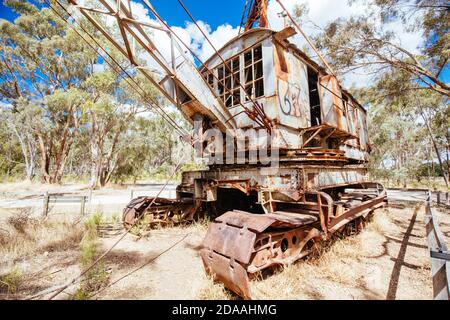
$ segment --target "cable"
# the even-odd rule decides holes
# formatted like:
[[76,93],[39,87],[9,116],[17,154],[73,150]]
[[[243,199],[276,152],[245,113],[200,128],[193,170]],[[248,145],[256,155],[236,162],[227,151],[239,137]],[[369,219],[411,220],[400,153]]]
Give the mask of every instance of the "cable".
[[[128,80],[122,75],[120,75],[113,65],[100,53],[96,49],[79,31],[75,29],[69,21],[58,12],[54,7],[48,0],[44,0],[55,13],[63,20],[67,23],[69,27],[89,45],[97,54],[101,56],[104,60],[120,78],[123,78],[130,86],[133,89],[148,103],[178,132],[181,136],[186,135],[183,128],[180,127],[165,111],[157,102],[150,98],[146,97],[146,92],[140,86],[136,81],[116,59],[109,54],[95,38],[88,32],[82,26],[68,11],[59,1],[56,1],[61,8],[68,14],[83,31],[87,36],[89,36],[98,47],[117,65],[128,78]],[[131,81],[136,85],[134,86],[129,82]],[[150,102],[146,100],[149,98]],[[138,91],[141,90],[142,92]]]
[[329,70],[333,76],[337,76],[336,75],[334,71],[317,48],[309,37],[297,23],[290,14],[280,0],[276,0],[289,18],[294,25],[303,36],[325,65]]
[[[81,281],[76,280],[79,280],[117,246],[118,243],[129,233],[132,228],[140,219],[144,215],[145,211],[143,211],[137,218],[126,232],[124,232],[122,236],[107,250],[94,261],[77,276],[67,283],[58,287],[53,291],[57,291],[49,299],[50,301],[70,286]],[[112,59],[128,77],[132,79],[132,78],[124,68],[92,37],[78,22],[74,19],[84,32]],[[181,165],[181,161],[176,167],[171,175],[164,184],[148,206],[150,208],[155,202],[165,188],[176,173]],[[75,31],[89,46],[97,52],[93,46],[56,10],[48,0],[45,1],[53,11]],[[52,291],[46,292],[52,289],[48,289],[38,294],[28,298],[28,299],[32,299],[40,296],[44,294],[52,292]],[[64,6],[58,1],[57,2],[66,13],[73,18]],[[170,248],[155,257],[155,259],[161,255],[169,250]],[[102,56],[107,63],[110,64],[107,59]],[[110,65],[114,71],[116,71],[112,65]],[[185,239],[183,238],[180,242]],[[155,105],[159,107],[156,103]]]
[[[212,75],[216,81],[224,83],[214,74],[199,57],[190,47],[190,46],[185,43],[172,29],[159,15],[154,9],[148,2],[147,0],[142,0],[147,7],[152,13],[159,21],[162,25],[166,27],[188,51],[192,54],[195,59],[199,61],[202,67],[207,70],[208,74]],[[243,107],[244,111],[247,115],[251,115],[251,110],[249,109],[239,100],[239,105]],[[233,91],[224,84],[224,90],[232,95]],[[201,75],[202,78],[208,87],[210,87],[210,84],[206,82],[205,78]],[[226,121],[228,122],[237,115],[235,115]],[[260,125],[264,126],[264,123],[257,121]],[[214,94],[220,102],[222,101]],[[249,118],[253,119],[252,117]]]
[[102,292],[108,288],[113,286],[115,284],[146,266],[154,261],[164,254],[166,253],[185,240],[191,233],[189,233],[184,235],[181,239],[177,241],[167,248],[152,258],[145,262],[145,263],[129,272],[121,277],[120,277],[113,282],[102,288],[94,293],[88,297],[90,299],[95,296]]
[[[138,222],[143,216],[145,212],[145,209],[135,220],[129,229],[126,230],[121,237],[119,237],[115,243],[86,268],[77,276],[57,290],[57,292],[52,295],[48,300],[52,300],[54,298],[58,295],[68,287],[74,284],[79,279],[89,271],[96,265],[108,254],[116,247],[119,242],[125,238],[125,237]],[[176,173],[181,165],[180,162],[176,167],[171,175],[162,187],[157,194],[152,200],[148,207],[149,209],[153,205],[162,192]]]
[[241,20],[240,22],[238,34],[241,34],[241,32],[244,21],[246,13],[249,0],[246,0],[245,2],[244,9],[242,13]]
[[265,114],[264,109],[255,101],[253,99],[247,92],[242,84],[237,79],[233,71],[230,66],[226,62],[222,56],[215,47],[210,40],[203,30],[198,24],[196,20],[189,11],[181,0],[178,1],[192,21],[203,35],[205,39],[213,49],[224,65],[228,70],[234,79],[239,85],[247,97],[252,103],[254,107],[254,111],[257,113],[253,115],[255,117],[251,119],[255,121],[258,115],[264,127],[270,132],[273,129],[270,122]]

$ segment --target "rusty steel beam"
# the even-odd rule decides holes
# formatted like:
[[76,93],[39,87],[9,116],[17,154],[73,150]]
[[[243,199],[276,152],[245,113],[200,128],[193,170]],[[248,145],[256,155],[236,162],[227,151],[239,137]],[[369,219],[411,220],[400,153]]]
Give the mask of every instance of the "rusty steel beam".
[[[177,42],[172,40],[172,48],[171,61],[167,62],[158,50],[158,46],[152,40],[144,30],[143,27],[148,27],[165,32],[172,38],[174,32],[166,27],[159,16],[156,16],[156,20],[161,24],[160,28],[152,24],[135,20],[131,12],[121,0],[117,1],[117,10],[107,0],[99,0],[99,3],[108,11],[96,9],[78,5],[76,0],[69,0],[69,2],[77,8],[88,21],[92,23],[97,30],[121,53],[126,57],[139,72],[173,104],[180,108],[181,104],[179,94],[181,88],[191,98],[196,99],[198,94],[192,92],[193,85],[197,85],[197,79],[202,87],[198,89],[203,92],[208,91],[216,103],[205,103],[205,101],[201,101],[201,107],[207,110],[206,114],[213,116],[213,121],[217,120],[221,130],[231,129],[235,128],[234,122],[226,121],[232,116],[214,91],[206,84],[205,80],[196,67],[192,65],[192,72],[198,75],[196,81],[190,81],[182,80],[177,73],[177,65],[174,60],[176,57],[174,53],[175,49],[188,65],[192,63],[179,46]],[[168,90],[168,88],[154,79],[154,74],[146,67],[138,64],[131,48],[129,40],[130,35],[138,44],[162,70],[170,81],[170,84],[174,90]],[[123,43],[121,44],[113,38],[105,28],[89,12],[94,12],[115,17],[116,21]],[[210,99],[208,95],[201,98]],[[144,1],[145,5],[149,5],[148,1]]]

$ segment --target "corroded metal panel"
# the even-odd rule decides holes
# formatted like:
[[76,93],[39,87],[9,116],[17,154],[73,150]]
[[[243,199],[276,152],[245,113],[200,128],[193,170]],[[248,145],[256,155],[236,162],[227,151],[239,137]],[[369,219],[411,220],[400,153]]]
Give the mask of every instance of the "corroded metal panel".
[[[229,256],[242,263],[248,263],[250,259],[253,249],[253,245],[257,235],[247,229],[240,229],[226,225],[225,223],[211,223],[204,242],[208,247],[208,248],[223,255]],[[258,220],[256,215],[249,215],[252,219]],[[268,225],[272,224],[273,220],[272,219]]]
[[345,131],[348,131],[348,127],[346,118],[344,114],[344,106],[342,97],[342,93],[338,82],[335,76],[330,75],[326,75],[319,78],[320,83],[319,90],[321,96],[322,104],[322,123],[326,123],[330,125]]
[[299,60],[294,58],[293,54],[286,54],[287,65],[289,70],[288,76],[286,81],[280,78],[277,78],[277,83],[278,99],[280,111],[280,123],[293,128],[307,128],[311,126],[311,123],[308,88],[308,77],[306,65]]
[[228,124],[228,129],[232,124],[231,128],[236,128],[234,120],[229,118],[231,118],[231,114],[219,101],[214,94],[205,83],[201,76],[197,71],[194,65],[186,60],[176,68],[177,77],[186,87],[199,103],[199,109],[206,109],[205,111],[215,116],[220,122],[222,128],[227,128],[226,122]]
[[[294,128],[306,128],[311,126],[310,113],[310,106],[308,88],[308,81],[307,66],[289,51],[280,52],[281,46],[274,45],[278,48],[274,51],[275,61],[278,65],[277,69],[277,94],[280,113],[280,124]],[[282,70],[284,67],[280,67],[279,64],[285,64],[285,72]]]
[[356,130],[354,121],[355,115],[353,103],[351,100],[347,102],[348,123],[348,128],[350,133],[355,134],[356,134]]
[[[339,149],[345,151],[345,156],[348,158],[355,159],[361,161],[368,161],[369,159],[369,155],[367,151],[364,151],[350,145],[342,145]],[[355,140],[351,140],[349,141],[353,141]]]
[[232,264],[230,259],[207,249],[202,249],[200,252],[205,269],[207,273],[214,277],[215,280],[224,283],[224,286],[235,292],[246,299],[251,299],[252,297],[247,274],[247,271],[241,264],[237,263]]
[[317,190],[325,187],[356,183],[366,181],[366,176],[367,169],[363,166],[358,165],[347,167],[301,166],[296,167],[284,166],[282,163],[280,168],[251,168],[247,167],[216,170],[204,171],[202,175],[198,172],[192,172],[184,173],[182,183],[187,184],[200,176],[204,179],[209,179],[219,181],[248,180],[251,189],[256,190],[262,188],[275,191],[292,190]]
[[331,169],[321,169],[317,170],[311,169],[305,170],[307,178],[307,188],[310,190],[342,185],[362,182],[366,181],[366,170],[359,168],[346,168],[341,170]]
[[[244,50],[249,48],[258,43],[271,36],[273,32],[267,29],[253,29],[246,33],[232,39],[219,50],[219,53],[224,60],[226,60],[238,54]],[[217,55],[213,55],[204,63],[208,68],[212,68],[222,63],[221,58]]]
[[[273,218],[266,215],[259,215],[251,214],[246,212],[238,211],[230,211],[215,219],[217,220],[215,221],[239,228],[243,228],[255,231],[256,232],[262,232],[272,224],[276,219]],[[249,261],[239,260],[240,261],[246,263]],[[243,232],[242,231],[242,235],[248,232],[249,231]],[[218,227],[222,227],[219,224]],[[252,238],[253,240],[256,238]]]
[[364,112],[360,111],[359,113],[358,111],[358,122],[360,127],[359,128],[359,134],[360,146],[362,150],[368,150],[368,142],[369,144],[368,136],[368,132],[366,119],[366,115]]

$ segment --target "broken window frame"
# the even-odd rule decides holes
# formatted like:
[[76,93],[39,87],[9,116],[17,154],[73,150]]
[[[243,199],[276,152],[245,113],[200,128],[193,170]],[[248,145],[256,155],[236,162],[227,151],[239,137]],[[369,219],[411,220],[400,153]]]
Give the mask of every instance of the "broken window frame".
[[[233,108],[250,101],[249,92],[251,99],[258,99],[265,96],[264,83],[264,70],[263,47],[261,41],[251,47],[231,57],[224,62],[230,67],[225,67],[225,64],[221,63],[210,70],[202,73],[206,81],[214,91],[216,95],[224,104],[228,108]],[[251,63],[245,66],[245,54],[251,53]],[[251,79],[247,82],[245,71],[247,69],[251,69]],[[229,70],[233,71],[234,76],[232,76]],[[246,89],[247,94],[245,94],[243,88]],[[255,51],[257,59],[255,62]],[[215,77],[210,73],[214,72]],[[251,90],[247,91],[247,88],[251,88]]]
[[[245,102],[249,102],[251,97],[251,99],[257,99],[264,96],[264,78],[262,46],[263,45],[259,44],[243,52],[242,54],[244,62],[243,74],[245,91],[246,91],[245,98]],[[246,56],[247,54],[251,54],[250,63],[247,63]],[[259,56],[255,57],[255,53],[259,48]],[[259,69],[260,67],[260,74],[258,74]]]

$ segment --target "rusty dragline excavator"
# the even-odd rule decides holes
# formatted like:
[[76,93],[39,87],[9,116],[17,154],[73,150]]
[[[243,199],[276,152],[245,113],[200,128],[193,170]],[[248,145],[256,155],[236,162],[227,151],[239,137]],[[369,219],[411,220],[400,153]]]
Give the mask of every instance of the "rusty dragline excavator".
[[[334,234],[362,228],[375,210],[386,204],[386,192],[382,184],[366,181],[367,165],[370,151],[365,110],[350,93],[342,89],[333,71],[320,54],[324,68],[287,40],[298,32],[305,36],[310,45],[315,49],[312,43],[279,0],[285,16],[292,22],[279,32],[268,29],[267,0],[246,1],[239,35],[219,49],[203,63],[162,18],[148,0],[139,1],[149,13],[144,21],[134,14],[130,1],[97,0],[89,7],[86,1],[70,0],[66,8],[57,0],[59,12],[71,16],[76,23],[80,18],[90,22],[97,32],[105,37],[130,63],[134,70],[141,73],[170,103],[177,107],[195,129],[189,140],[195,146],[216,145],[219,140],[205,134],[209,129],[224,136],[228,133],[251,129],[263,131],[266,135],[253,140],[235,134],[227,146],[209,149],[206,155],[209,165],[208,170],[183,172],[176,199],[141,197],[132,200],[124,210],[123,221],[125,228],[133,227],[139,219],[151,227],[159,223],[169,225],[194,219],[201,211],[215,218],[209,227],[200,252],[206,271],[243,298],[253,298],[248,281],[261,271],[274,266],[290,264],[309,254],[317,242],[328,239]],[[277,167],[270,165],[265,158],[251,159],[252,151],[265,142],[267,157],[277,156]],[[236,159],[239,153],[229,146],[239,144],[243,147],[239,161],[211,161],[219,158]],[[208,41],[203,31],[181,1],[179,2]],[[268,136],[276,136],[268,143]],[[150,102],[156,109],[156,101]]]

